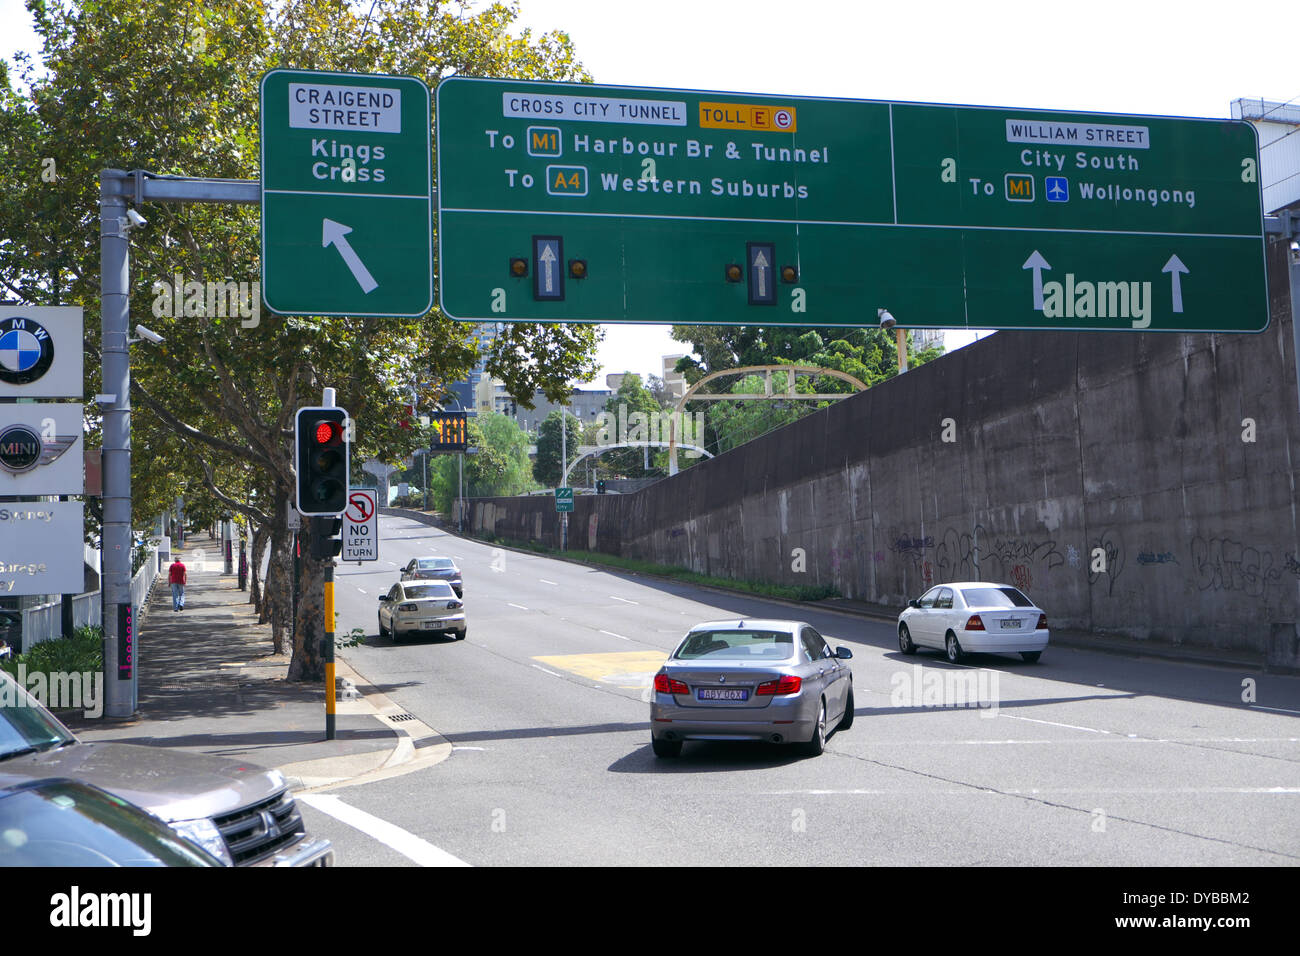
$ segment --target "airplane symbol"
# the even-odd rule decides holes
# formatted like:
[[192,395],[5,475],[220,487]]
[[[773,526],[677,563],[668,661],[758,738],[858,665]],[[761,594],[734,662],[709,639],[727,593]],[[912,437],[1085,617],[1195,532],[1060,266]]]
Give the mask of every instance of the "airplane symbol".
[[1069,202],[1069,195],[1068,180],[1064,177],[1046,177],[1047,193],[1047,200],[1050,202]]

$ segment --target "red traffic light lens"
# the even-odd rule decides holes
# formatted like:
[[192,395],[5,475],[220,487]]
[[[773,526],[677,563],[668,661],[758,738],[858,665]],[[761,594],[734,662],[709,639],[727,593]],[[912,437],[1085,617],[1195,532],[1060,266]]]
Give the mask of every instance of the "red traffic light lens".
[[330,444],[338,434],[340,429],[338,423],[331,421],[320,421],[315,427],[315,439],[316,443],[321,445]]

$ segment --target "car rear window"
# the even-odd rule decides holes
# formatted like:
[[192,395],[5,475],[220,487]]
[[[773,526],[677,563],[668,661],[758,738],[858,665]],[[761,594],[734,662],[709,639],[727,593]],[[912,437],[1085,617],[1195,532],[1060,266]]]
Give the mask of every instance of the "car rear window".
[[420,559],[418,563],[419,568],[425,570],[431,569],[435,570],[450,569],[454,567],[452,560],[447,558],[433,558],[431,559]]
[[437,598],[454,597],[454,592],[450,585],[442,582],[423,585],[406,585],[405,590],[406,597],[411,599],[426,598]]
[[739,659],[785,659],[792,656],[794,650],[793,635],[787,632],[756,630],[712,630],[691,633],[674,656],[678,659],[734,660]]
[[1030,607],[1034,606],[1032,601],[1016,588],[1009,587],[1001,588],[978,588],[962,589],[962,593],[968,607]]

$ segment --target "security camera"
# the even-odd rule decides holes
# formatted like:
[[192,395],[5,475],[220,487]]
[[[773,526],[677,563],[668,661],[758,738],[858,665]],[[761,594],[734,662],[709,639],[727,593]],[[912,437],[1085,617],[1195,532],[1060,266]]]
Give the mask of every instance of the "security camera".
[[878,310],[878,315],[880,322],[880,327],[885,330],[893,329],[897,323],[896,319],[885,309],[882,308]]
[[128,209],[126,215],[129,224],[127,228],[134,228],[141,227],[147,224],[147,220],[134,209]]
[[148,341],[154,344],[160,344],[164,342],[164,337],[142,325],[138,324],[135,328],[135,332],[140,338]]

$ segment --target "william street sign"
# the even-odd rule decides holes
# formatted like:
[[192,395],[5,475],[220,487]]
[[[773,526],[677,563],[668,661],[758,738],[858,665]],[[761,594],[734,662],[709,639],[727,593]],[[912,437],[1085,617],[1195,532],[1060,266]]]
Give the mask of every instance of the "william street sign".
[[261,86],[262,288],[267,307],[280,314],[419,316],[432,307],[432,213],[429,92],[417,78],[272,69],[263,76]]
[[440,303],[452,318],[483,320],[873,326],[884,307],[905,327],[1259,331],[1267,325],[1263,222],[1256,133],[1246,122],[592,86],[451,77],[437,87]]

